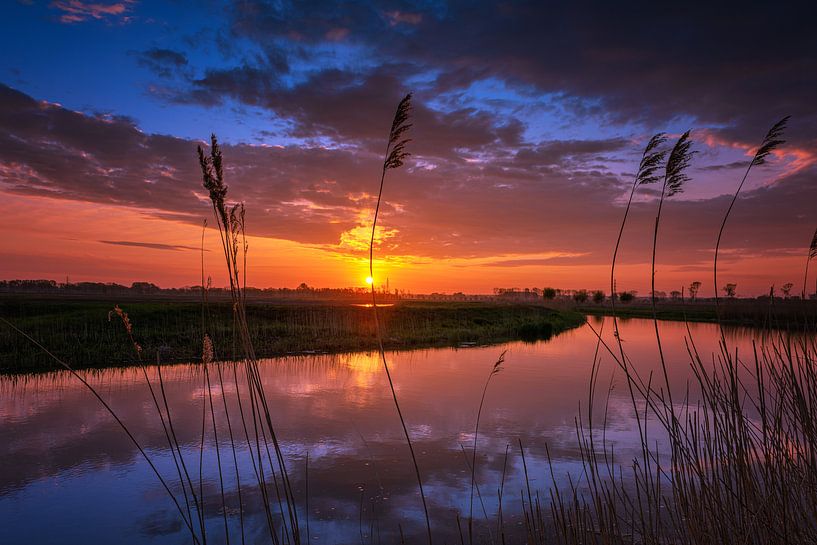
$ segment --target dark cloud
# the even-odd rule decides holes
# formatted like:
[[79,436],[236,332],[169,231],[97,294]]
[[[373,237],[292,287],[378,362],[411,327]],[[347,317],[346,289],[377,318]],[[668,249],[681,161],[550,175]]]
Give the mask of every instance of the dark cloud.
[[[461,92],[474,83],[492,77],[535,98],[549,93],[578,118],[593,115],[613,123],[640,123],[653,128],[683,117],[692,117],[697,124],[720,126],[719,134],[732,141],[754,142],[782,115],[793,114],[789,135],[795,142],[815,144],[811,129],[817,120],[812,98],[817,91],[817,42],[811,39],[809,22],[815,14],[814,6],[759,9],[748,5],[739,9],[709,4],[657,5],[619,4],[601,1],[553,5],[539,2],[495,3],[451,2],[367,2],[339,5],[333,2],[273,3],[252,0],[233,3],[228,15],[232,36],[252,41],[265,51],[273,51],[277,62],[256,62],[224,67],[200,67],[205,75],[190,81],[187,89],[180,89],[179,99],[210,104],[227,97],[269,109],[282,117],[295,120],[299,133],[326,133],[338,139],[357,139],[373,125],[355,118],[355,113],[370,111],[376,120],[382,118],[415,77],[437,74],[421,98],[437,97],[442,93]],[[366,62],[327,66],[322,51],[309,48],[339,40],[341,29],[344,43],[357,47]],[[311,67],[307,81],[283,86],[279,76],[293,66],[305,63]],[[524,124],[524,114],[512,114],[504,123],[494,119],[491,126]]]
[[191,250],[200,251],[201,249],[190,246],[178,245],[173,245],[158,243],[154,243],[130,241],[120,241],[100,240],[99,243],[114,245],[136,247],[160,250],[176,251],[185,250]]
[[746,161],[735,161],[725,164],[718,164],[702,166],[697,167],[697,170],[704,171],[718,171],[729,170],[738,168],[742,168],[746,169],[747,165]]
[[[232,69],[208,71],[203,78],[192,81],[190,89],[176,96],[175,100],[182,102],[192,101],[207,105],[216,104],[228,97],[249,105],[265,108],[294,123],[293,136],[304,138],[324,136],[342,144],[362,145],[378,150],[383,133],[388,129],[387,122],[378,123],[374,120],[389,120],[393,116],[395,104],[405,95],[406,87],[397,75],[403,70],[398,66],[383,66],[363,76],[334,69],[320,71],[303,83],[290,88],[282,84],[277,73],[257,67],[243,65]],[[503,148],[520,144],[523,126],[517,119],[506,119],[470,108],[460,108],[445,112],[433,110],[420,101],[415,101],[413,147],[416,154],[452,156],[455,149],[477,152],[498,146]]]
[[187,58],[182,52],[169,49],[153,48],[142,52],[137,55],[137,61],[139,65],[147,68],[162,77],[167,78],[177,73],[189,64]]

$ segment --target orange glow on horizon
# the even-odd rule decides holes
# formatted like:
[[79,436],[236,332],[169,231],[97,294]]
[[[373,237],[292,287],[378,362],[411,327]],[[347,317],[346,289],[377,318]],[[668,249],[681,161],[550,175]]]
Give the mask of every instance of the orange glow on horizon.
[[[127,285],[137,281],[151,282],[165,288],[198,285],[201,281],[201,226],[160,217],[150,210],[0,192],[7,205],[0,226],[6,236],[0,238],[0,279],[49,279],[61,282],[114,282]],[[494,287],[551,287],[563,289],[609,289],[609,264],[601,256],[598,263],[589,262],[587,253],[563,254],[551,252],[474,257],[435,258],[383,253],[374,261],[381,279],[389,278],[390,289],[410,293],[452,293],[491,294]],[[359,286],[368,273],[368,255],[344,253],[338,246],[308,244],[272,238],[249,236],[247,285],[257,287],[295,287],[304,281],[311,287],[343,288]],[[738,297],[767,293],[771,284],[781,285],[785,281],[802,282],[803,255],[795,251],[776,255],[733,255],[719,266],[720,280],[738,283]],[[680,266],[665,264],[658,269],[657,289],[669,292],[696,280],[702,282],[701,296],[712,296],[711,261]],[[634,254],[630,262],[623,262],[616,268],[618,290],[637,290],[641,296],[649,293],[649,264]],[[208,228],[205,241],[205,275],[212,276],[214,286],[221,287],[227,284],[218,233]],[[537,265],[503,266],[497,263],[519,259],[546,262]],[[125,245],[121,241],[147,243],[164,248]],[[546,260],[561,258],[550,265]]]

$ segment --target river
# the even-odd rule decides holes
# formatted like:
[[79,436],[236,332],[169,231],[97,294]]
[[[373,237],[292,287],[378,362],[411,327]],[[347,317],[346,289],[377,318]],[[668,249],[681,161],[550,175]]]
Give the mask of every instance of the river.
[[[496,530],[497,496],[507,458],[503,512],[509,534],[520,533],[523,471],[519,442],[523,445],[531,485],[546,509],[552,480],[544,447],[548,445],[557,484],[564,485],[568,474],[579,473],[575,420],[580,411],[586,416],[590,373],[597,348],[601,359],[598,385],[600,405],[607,399],[607,436],[621,461],[640,452],[629,394],[620,370],[587,324],[546,341],[463,348],[424,349],[387,354],[396,389],[415,448],[436,535],[459,542],[456,517],[467,520],[470,492],[470,461],[476,415],[482,389],[496,359],[505,351],[504,368],[490,380],[480,425],[476,476],[490,525],[478,500],[474,506],[476,532],[483,537]],[[76,544],[107,543],[190,543],[191,539],[174,504],[138,451],[102,406],[74,376],[61,372],[0,378],[0,543]],[[306,518],[306,456],[309,452],[308,487],[310,543],[396,543],[399,527],[408,538],[424,536],[424,521],[413,468],[378,353],[303,356],[263,360],[259,366],[272,417],[285,456],[304,535]],[[203,492],[208,543],[226,542],[211,416],[207,408],[204,445],[201,451],[202,404],[208,397],[201,365],[182,364],[161,368],[178,441],[196,489]],[[235,467],[222,398],[230,411],[244,503],[244,536],[247,543],[269,542],[268,524],[261,511],[247,443],[240,428],[233,364],[222,364],[223,382],[219,383],[216,365],[210,366],[231,543],[241,543]],[[179,478],[141,368],[118,368],[87,372],[88,381],[121,417],[183,504]],[[620,320],[621,339],[629,357],[643,377],[660,369],[652,320]],[[680,399],[691,376],[684,323],[659,322],[672,388]],[[718,328],[712,324],[689,324],[698,352],[708,360],[717,348]],[[750,353],[752,330],[734,329],[726,333],[731,348]],[[590,323],[614,349],[611,319],[591,318]],[[159,382],[155,367],[146,368],[152,384]],[[597,424],[603,411],[596,407]]]

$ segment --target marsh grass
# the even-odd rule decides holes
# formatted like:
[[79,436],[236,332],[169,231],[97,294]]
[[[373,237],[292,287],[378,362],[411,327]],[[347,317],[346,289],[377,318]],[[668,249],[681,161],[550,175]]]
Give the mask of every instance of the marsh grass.
[[[558,311],[538,304],[442,303],[406,301],[388,307],[378,306],[383,343],[387,350],[456,345],[465,342],[488,344],[520,339],[527,340],[544,339],[582,323],[582,315],[570,309]],[[378,350],[372,308],[338,304],[276,304],[248,302],[246,308],[249,331],[257,357],[287,356],[292,354]],[[139,363],[131,345],[120,329],[107,321],[106,316],[115,301],[24,300],[17,298],[0,298],[0,313],[45,345],[53,348],[52,352],[77,368],[108,367]],[[126,305],[129,316],[138,324],[138,340],[147,359],[153,359],[160,352],[162,363],[199,361],[202,353],[201,307],[197,303],[139,301]],[[0,373],[51,371],[59,366],[26,340],[9,329],[0,328]],[[235,342],[232,303],[210,300],[206,310],[207,331],[220,361],[241,360],[243,352],[236,337]]]
[[[748,358],[732,352],[721,329],[719,351],[708,363],[698,352],[689,327],[686,340],[693,379],[681,404],[673,403],[655,312],[654,263],[663,189],[654,235],[651,302],[666,390],[653,388],[651,375],[646,384],[627,360],[616,331],[619,353],[606,349],[624,375],[631,392],[639,392],[632,398],[641,440],[641,457],[632,461],[625,478],[625,467],[616,461],[612,445],[606,442],[606,404],[600,444],[592,420],[598,364],[596,359],[591,373],[587,425],[579,415],[576,424],[585,484],[581,486],[571,478],[567,489],[552,488],[551,518],[557,542],[571,544],[686,544],[813,543],[817,532],[817,434],[816,347],[814,334],[805,324],[806,335],[794,337],[780,331],[767,330]],[[689,162],[683,146],[673,161],[685,134],[669,156],[665,178],[669,196],[678,191],[687,179],[683,172]],[[760,164],[779,144],[786,118],[772,128],[748,168]],[[544,543],[536,529],[547,523],[541,511],[529,504],[525,514],[529,543]],[[669,444],[667,450],[648,440],[648,420],[658,423],[657,433]],[[690,390],[697,392],[700,401],[690,404]],[[717,322],[721,318],[716,304]]]
[[[577,436],[580,440],[585,487],[572,484],[565,490],[553,490],[552,516],[560,543],[709,544],[811,543],[817,530],[817,462],[815,457],[817,409],[814,337],[802,337],[797,341],[781,336],[759,348],[745,360],[733,353],[723,343],[715,363],[705,361],[688,341],[693,384],[701,399],[695,406],[683,402],[676,423],[665,418],[674,409],[655,392],[643,399],[645,416],[651,413],[669,443],[668,452],[651,445],[629,468],[617,464],[611,445],[593,443],[593,430],[586,430],[577,419]],[[535,512],[528,513],[543,525],[544,519]]]

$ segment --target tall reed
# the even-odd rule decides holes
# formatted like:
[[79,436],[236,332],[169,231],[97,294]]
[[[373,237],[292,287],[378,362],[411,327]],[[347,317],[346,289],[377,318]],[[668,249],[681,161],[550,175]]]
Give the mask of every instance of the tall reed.
[[670,407],[672,407],[672,397],[666,365],[659,330],[656,306],[655,283],[655,268],[657,245],[661,215],[665,197],[669,198],[683,191],[683,186],[689,179],[686,171],[690,164],[692,157],[695,152],[690,150],[692,143],[689,138],[690,132],[689,129],[678,139],[669,154],[665,167],[657,214],[655,219],[651,263],[651,299],[656,337],[665,380]]
[[474,492],[476,481],[476,472],[477,452],[479,428],[480,420],[488,387],[492,378],[502,371],[505,358],[506,351],[503,351],[492,366],[484,385],[477,413],[474,435],[474,443],[472,452],[470,489],[469,512],[469,542],[473,544],[473,514]]
[[[653,184],[661,179],[657,173],[665,157],[667,152],[658,149],[666,140],[666,134],[657,132],[649,141],[643,152],[636,174],[635,174],[616,241],[611,262],[610,285],[611,301],[615,335],[617,340],[619,334],[615,308],[616,300],[616,288],[615,273],[617,258],[623,234],[636,190],[641,185]],[[618,341],[619,348],[623,351],[622,343]]]
[[[378,216],[383,194],[383,190],[386,174],[390,170],[400,168],[409,154],[405,149],[410,140],[404,136],[412,125],[410,119],[412,94],[410,92],[400,101],[396,110],[390,130],[381,171],[381,176],[372,227],[369,249],[369,272],[371,279],[375,278],[373,268],[373,255]],[[379,351],[397,413],[406,439],[417,480],[425,517],[429,545],[432,545],[432,533],[429,514],[420,471],[412,443],[398,399],[385,354],[379,317],[376,296],[375,281],[371,285],[372,309],[375,320],[375,327]]]
[[786,116],[773,125],[769,130],[749,163],[743,176],[732,198],[721,223],[719,230],[715,247],[713,270],[716,313],[719,313],[718,279],[717,281],[718,267],[717,269],[720,245],[723,233],[730,214],[741,191],[744,184],[747,179],[752,167],[763,165],[766,161],[768,155],[785,142],[782,138],[783,133],[785,129],[790,116]]
[[[617,296],[616,291],[615,268],[622,238],[635,193],[639,186],[654,184],[660,180],[659,170],[666,157],[666,151],[659,149],[666,141],[666,134],[657,132],[649,141],[643,152],[638,168],[634,177],[615,245],[611,262],[610,282],[611,304],[614,334],[622,364],[627,370],[628,364],[620,334],[616,309]],[[637,410],[633,383],[629,380],[627,384],[631,400],[636,413],[639,437],[643,439],[644,434]],[[631,377],[631,372],[626,374]]]
[[[808,275],[809,265],[812,259],[817,258],[817,229],[816,229],[809,247],[806,263],[805,269],[803,289],[802,294],[802,299],[805,300],[807,299],[807,289]],[[817,282],[815,285],[815,293],[817,293]]]
[[[247,383],[254,434],[254,453],[253,464],[262,498],[271,540],[276,544],[283,540],[299,545],[301,539],[296,502],[286,466],[285,457],[280,445],[258,368],[258,362],[251,337],[246,312],[246,259],[248,247],[245,232],[245,212],[243,204],[227,205],[226,198],[228,189],[225,183],[222,156],[216,136],[212,134],[210,152],[207,156],[200,146],[198,152],[204,187],[208,190],[224,254],[239,343],[243,353],[245,379]],[[264,471],[265,457],[268,464],[279,506],[282,526],[280,530],[275,528],[270,507],[271,498]],[[245,429],[247,443],[250,448],[250,438]],[[271,441],[274,455],[274,461],[269,449]],[[243,422],[244,413],[240,407]],[[279,494],[282,488],[284,497]]]

